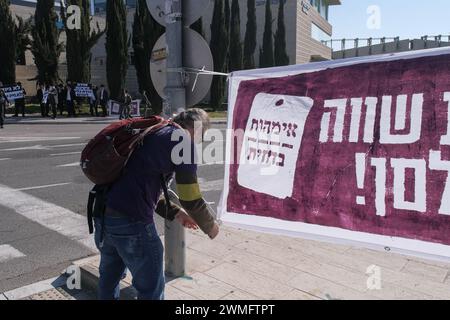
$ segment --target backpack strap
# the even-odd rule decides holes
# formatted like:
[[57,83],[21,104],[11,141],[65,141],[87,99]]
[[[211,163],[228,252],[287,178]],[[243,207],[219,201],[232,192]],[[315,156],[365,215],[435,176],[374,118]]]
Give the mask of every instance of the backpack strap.
[[169,194],[167,188],[167,184],[166,179],[165,179],[163,174],[160,175],[161,184],[166,202],[166,214],[165,219],[167,220],[169,213],[169,212],[171,208],[171,204]]
[[142,142],[146,136],[147,135],[160,129],[168,125],[168,122],[164,120],[162,120],[162,121],[146,129],[135,138],[129,146],[129,150],[133,150],[136,146],[137,144],[142,143]]
[[96,191],[97,186],[93,186],[95,187],[90,191],[88,199],[87,208],[87,217],[89,230],[89,234],[93,234],[94,233],[93,220],[93,210],[94,202],[96,197],[97,189]]

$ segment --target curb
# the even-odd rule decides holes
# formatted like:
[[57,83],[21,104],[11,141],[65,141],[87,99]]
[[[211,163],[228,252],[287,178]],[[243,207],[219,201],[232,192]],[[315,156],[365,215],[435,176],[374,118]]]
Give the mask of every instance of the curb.
[[[99,256],[95,256],[93,257],[87,258],[73,262],[72,265],[79,267],[81,274],[80,273],[81,281],[81,286],[83,290],[93,291],[98,296],[98,286],[100,274],[98,269],[93,267],[89,263],[95,259]],[[135,300],[136,295],[136,291],[129,284],[122,280],[120,283],[121,291],[120,296],[121,300]]]
[[26,286],[11,290],[6,292],[0,293],[0,300],[20,300],[30,296],[44,292],[48,290],[54,289],[62,286],[66,284],[67,279],[65,275],[63,275],[40,281]]
[[[106,124],[110,124],[116,121],[116,119],[112,120],[106,120],[94,121],[90,120],[72,121],[61,121],[55,120],[51,121],[47,120],[34,120],[36,121],[31,120],[19,121],[6,121],[5,124],[8,125],[87,125]],[[220,119],[221,120],[210,120],[211,124],[220,125],[226,125],[228,120],[224,120]]]

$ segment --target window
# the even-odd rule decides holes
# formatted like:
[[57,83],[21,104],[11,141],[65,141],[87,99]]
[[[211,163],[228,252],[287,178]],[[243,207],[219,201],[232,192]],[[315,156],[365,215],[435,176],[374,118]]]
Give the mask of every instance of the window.
[[314,6],[321,16],[327,20],[328,20],[328,12],[329,6],[327,0],[309,0],[309,3],[313,6]]
[[311,37],[316,40],[320,42],[324,41],[328,41],[331,40],[331,36],[329,35],[325,32],[318,26],[316,24],[312,23],[311,30]]

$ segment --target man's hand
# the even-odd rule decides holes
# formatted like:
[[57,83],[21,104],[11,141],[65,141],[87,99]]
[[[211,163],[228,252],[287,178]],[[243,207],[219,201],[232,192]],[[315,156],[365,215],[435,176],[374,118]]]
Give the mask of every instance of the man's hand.
[[196,230],[199,228],[195,221],[183,210],[179,210],[175,217],[178,222],[186,228]]
[[214,223],[214,225],[212,229],[208,235],[211,238],[209,239],[213,239],[218,235],[219,231],[219,225],[216,223]]

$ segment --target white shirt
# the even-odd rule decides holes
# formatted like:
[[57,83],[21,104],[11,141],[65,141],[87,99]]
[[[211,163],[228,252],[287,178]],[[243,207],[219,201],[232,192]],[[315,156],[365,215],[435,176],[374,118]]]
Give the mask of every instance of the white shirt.
[[67,88],[67,95],[66,99],[67,101],[71,101],[71,89]]

